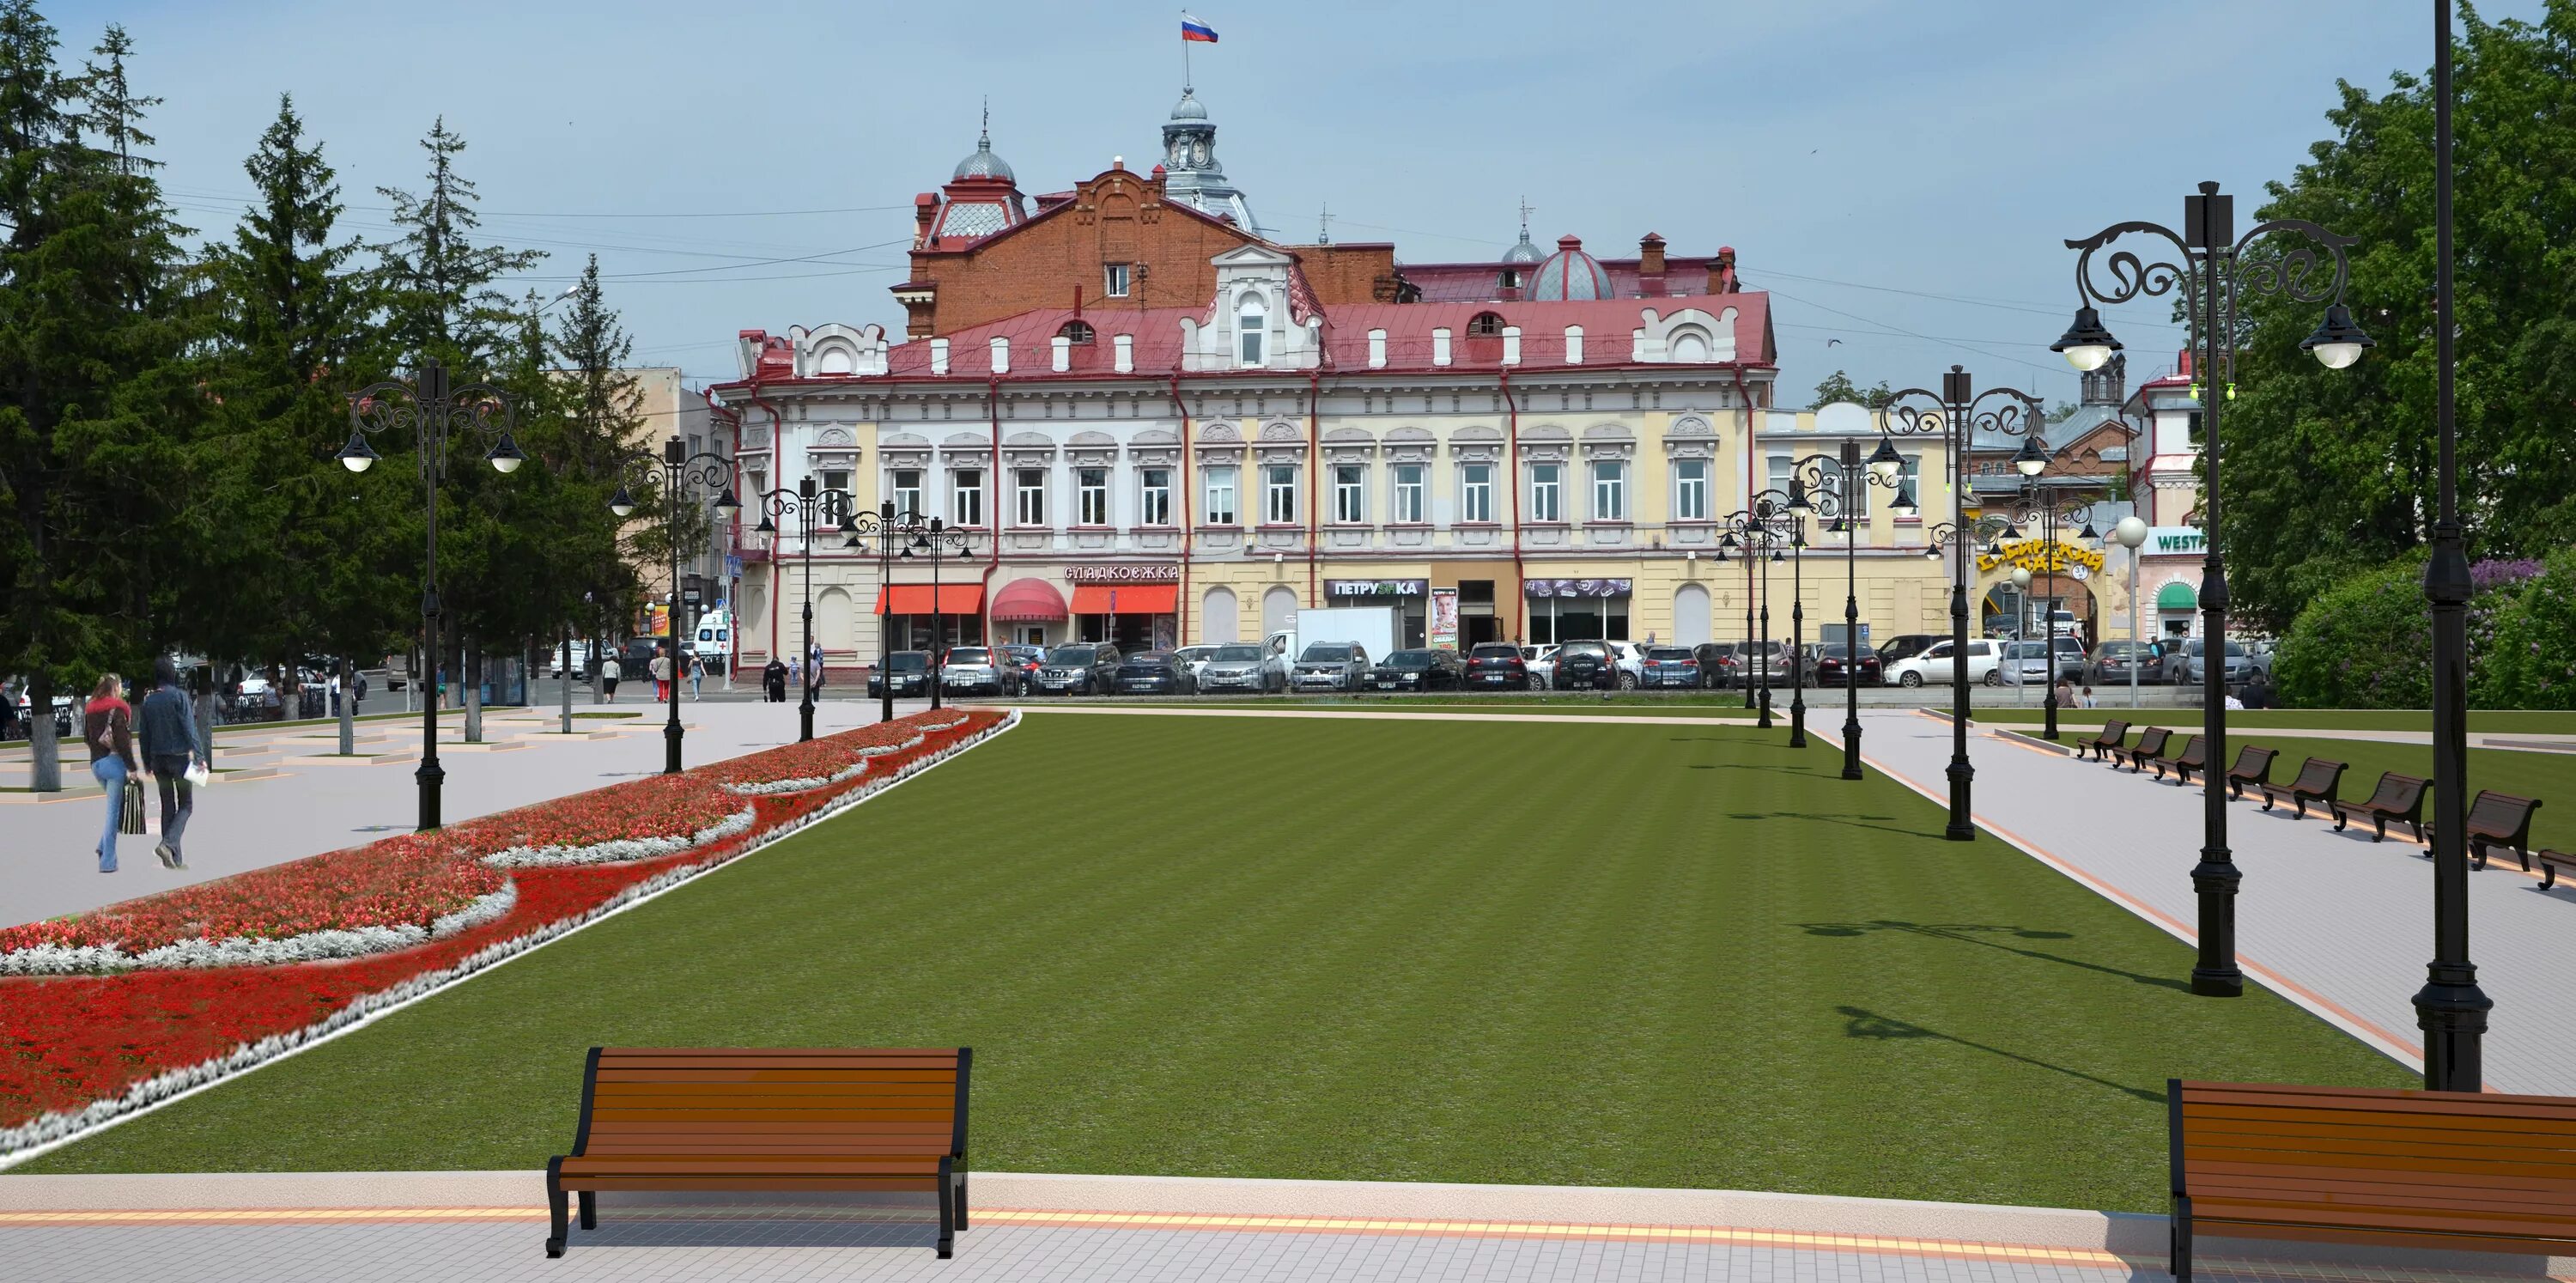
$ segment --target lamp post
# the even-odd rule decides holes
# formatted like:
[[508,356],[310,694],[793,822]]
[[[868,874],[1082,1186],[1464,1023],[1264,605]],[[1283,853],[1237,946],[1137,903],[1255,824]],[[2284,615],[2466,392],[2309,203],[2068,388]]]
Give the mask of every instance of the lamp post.
[[[1968,452],[1977,431],[2016,436],[2028,434],[2044,422],[2044,407],[2038,398],[2010,387],[1974,392],[1972,376],[1957,364],[1943,375],[1940,393],[1914,387],[1895,393],[1881,417],[1882,439],[1868,466],[1883,481],[1900,476],[1903,462],[1891,442],[1898,435],[1941,436],[1953,499],[1953,520],[1939,528],[1953,532],[1953,577],[1950,613],[1952,626],[1953,750],[1947,773],[1951,788],[1946,838],[1971,841],[1976,833],[1971,818],[1973,767],[1966,747],[1970,712],[1967,621],[1970,538]],[[1909,484],[1899,489],[1898,511],[1920,510]],[[1939,539],[1926,549],[1937,555]]]
[[[680,585],[682,553],[679,520],[682,502],[692,491],[718,490],[712,509],[720,516],[727,516],[741,508],[732,488],[733,463],[712,452],[690,452],[676,433],[666,441],[660,461],[644,451],[624,452],[618,462],[625,472],[649,479],[657,468],[663,485],[667,538],[670,545],[671,570],[669,610],[672,677],[667,684],[666,757],[665,774],[681,774],[683,731],[679,713],[679,690],[684,673],[681,658]],[[614,515],[622,520],[632,514],[638,506],[627,486],[622,482],[607,504]]]
[[[2024,487],[2015,510],[2007,516],[2006,538],[2016,534],[2009,522],[2039,526],[2044,553],[2044,572],[2054,579],[2062,570],[2063,557],[2058,544],[2059,523],[2083,522],[2078,538],[2092,543],[2101,537],[2090,521],[2090,504],[2061,508],[2037,489],[2038,476],[2048,461],[2048,451],[2037,436],[2027,439],[2015,461],[2017,470],[2024,470]],[[2043,600],[2047,678],[2044,737],[2054,742],[2060,738],[2057,720],[2060,706],[2057,695],[2058,669],[2053,596]],[[2017,567],[2013,575],[2017,587],[2027,588],[2033,572]]]
[[[1856,550],[1866,506],[1860,499],[1867,485],[1899,490],[1902,460],[1882,437],[1879,447],[1886,467],[1875,454],[1864,469],[1859,441],[1844,440],[1837,455],[1814,454],[1792,462],[1789,507],[1833,520],[1833,530],[1844,534],[1846,548],[1845,663],[1846,707],[1843,779],[1863,779],[1860,748],[1862,729],[1857,716],[1857,668],[1860,651],[1856,589]],[[1796,709],[1801,730],[1793,736],[1792,744],[1803,744],[1803,707]]]
[[[917,513],[898,514],[890,500],[881,502],[875,513],[855,513],[840,526],[847,536],[845,547],[865,552],[873,539],[879,571],[879,616],[880,658],[874,672],[882,691],[881,722],[894,720],[894,684],[890,666],[891,649],[891,571],[894,561],[914,558],[912,538],[922,533]],[[935,695],[938,677],[934,667],[928,678]],[[936,589],[934,585],[933,615],[937,618]]]
[[[1760,562],[1761,599],[1759,644],[1752,647],[1750,681],[1760,686],[1758,727],[1769,728],[1772,722],[1768,674],[1769,642],[1768,563],[1781,559],[1780,549],[1788,539],[1788,515],[1778,492],[1767,491],[1755,496],[1751,506],[1726,515],[1718,521],[1723,532],[1717,558],[1723,564],[1728,549],[1739,549],[1745,557],[1749,595],[1754,581],[1755,563]],[[1748,635],[1755,613],[1748,608]]]
[[[775,536],[779,529],[773,518],[794,516],[798,525],[802,567],[804,648],[799,660],[809,660],[813,652],[813,613],[811,583],[811,559],[814,524],[838,511],[842,530],[850,530],[852,497],[847,491],[818,489],[815,479],[810,475],[800,478],[795,489],[778,488],[755,495],[763,513],[754,533]],[[813,740],[814,683],[810,673],[805,678],[800,706],[800,742]]]
[[2143,609],[2139,599],[2139,550],[2149,536],[2150,529],[2146,521],[2132,513],[2121,518],[2114,527],[2114,538],[2128,553],[2128,597],[2132,626],[2131,647],[2128,666],[2132,709],[2141,707],[2139,671],[2143,653],[2142,624]]
[[2436,220],[2437,507],[2423,585],[2433,622],[2432,720],[2435,955],[2428,965],[2427,983],[2413,999],[2425,1037],[2424,1078],[2428,1090],[2476,1092],[2482,1087],[2482,1039],[2493,1002],[2478,984],[2469,952],[2468,875],[2465,841],[2467,758],[2465,616],[2473,590],[2459,516],[2456,454],[2453,181],[2453,81],[2450,0],[2435,0]]
[[[907,526],[913,533],[905,554],[926,549],[930,556],[932,571],[934,634],[931,655],[929,686],[931,710],[942,708],[942,659],[945,647],[944,615],[940,605],[940,568],[944,550],[953,547],[960,556],[969,548],[967,531],[948,527],[941,518],[931,517],[925,524],[915,512]],[[892,695],[889,676],[888,699]]]
[[[460,432],[491,443],[483,458],[504,475],[514,472],[527,458],[510,432],[515,415],[504,393],[485,382],[452,387],[445,367],[435,359],[424,360],[413,384],[389,381],[374,383],[350,397],[351,437],[336,456],[351,473],[363,473],[381,457],[366,440],[369,435],[406,429],[415,440],[425,504],[426,553],[421,606],[424,668],[435,673],[440,643],[438,621],[442,609],[437,587],[437,490],[445,476],[449,441]],[[437,699],[424,699],[422,764],[414,771],[418,787],[418,829],[426,831],[440,828],[440,793],[445,773],[438,758]]]
[[[2204,739],[2208,762],[2226,762],[2224,653],[2228,599],[2221,548],[2221,411],[2232,390],[2233,351],[2242,298],[2268,296],[2326,306],[2320,326],[2298,345],[2330,370],[2350,367],[2374,341],[2355,324],[2343,298],[2350,275],[2346,249],[2358,241],[2304,220],[2274,218],[2236,237],[2232,195],[2220,194],[2217,182],[2204,182],[2184,202],[2184,232],[2140,221],[2116,223],[2088,238],[2065,242],[2079,254],[2075,269],[2079,305],[2067,332],[2051,345],[2081,371],[2097,370],[2122,344],[2106,329],[2093,303],[2116,305],[2180,290],[2195,352],[2194,395],[2203,408],[2203,520],[2207,533],[2200,601],[2204,614]],[[2198,959],[2190,980],[2194,994],[2238,997],[2245,983],[2235,957],[2235,903],[2241,877],[2228,846],[2224,770],[2205,771],[2204,844],[2192,876],[2199,904]],[[2096,253],[2129,232],[2165,238],[2177,257],[2148,261],[2127,249],[2107,255],[2109,286],[2096,281],[2091,270]],[[2281,232],[2307,239],[2275,257],[2244,258],[2248,245]],[[2319,246],[2331,257],[2332,272],[2322,273]]]

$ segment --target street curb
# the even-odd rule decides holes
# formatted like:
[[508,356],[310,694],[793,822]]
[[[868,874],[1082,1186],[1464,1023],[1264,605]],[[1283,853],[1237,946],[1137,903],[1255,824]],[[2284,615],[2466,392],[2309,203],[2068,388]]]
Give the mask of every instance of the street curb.
[[1996,737],[2015,741],[2023,745],[2065,756],[2076,756],[2076,751],[2073,747],[2036,736],[1998,726],[1989,725],[1984,729]]

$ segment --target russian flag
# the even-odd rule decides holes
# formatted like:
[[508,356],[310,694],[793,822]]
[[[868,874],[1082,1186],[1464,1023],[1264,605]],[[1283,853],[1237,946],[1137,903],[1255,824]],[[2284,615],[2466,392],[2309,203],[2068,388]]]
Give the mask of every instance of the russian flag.
[[1182,37],[1185,42],[1196,42],[1217,43],[1219,38],[1216,32],[1207,24],[1184,12],[1181,25]]

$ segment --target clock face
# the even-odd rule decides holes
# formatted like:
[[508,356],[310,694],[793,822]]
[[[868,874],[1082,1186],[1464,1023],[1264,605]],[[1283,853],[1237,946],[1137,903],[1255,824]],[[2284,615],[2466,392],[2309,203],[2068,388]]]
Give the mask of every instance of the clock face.
[[2069,572],[2071,578],[2079,582],[2084,582],[2090,578],[2090,572],[2088,568],[2079,564],[2072,567]]

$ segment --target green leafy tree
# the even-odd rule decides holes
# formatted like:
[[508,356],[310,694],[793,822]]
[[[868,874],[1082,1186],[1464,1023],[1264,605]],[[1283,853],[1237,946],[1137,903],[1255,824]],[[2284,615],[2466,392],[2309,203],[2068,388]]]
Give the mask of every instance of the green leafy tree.
[[1883,380],[1871,388],[1863,389],[1856,386],[1845,370],[1838,369],[1817,385],[1810,410],[1841,402],[1852,402],[1873,410],[1884,408],[1895,398],[1888,383]]
[[[2269,298],[2248,300],[2236,395],[2225,415],[2226,487],[2222,530],[2237,607],[2251,622],[2277,631],[2338,580],[2403,555],[2427,541],[2435,476],[2435,352],[2429,291],[2434,275],[2432,100],[2428,81],[2402,73],[2377,97],[2346,82],[2328,118],[2336,129],[2286,183],[2272,183],[2261,218],[2302,218],[2354,237],[2350,302],[2379,345],[2352,370],[2324,371],[2296,348],[2318,322],[2320,306]],[[2455,103],[2459,460],[2472,557],[2529,556],[2576,540],[2576,319],[2569,246],[2576,242],[2576,1],[2548,0],[2539,21],[2484,22],[2464,5]]]

